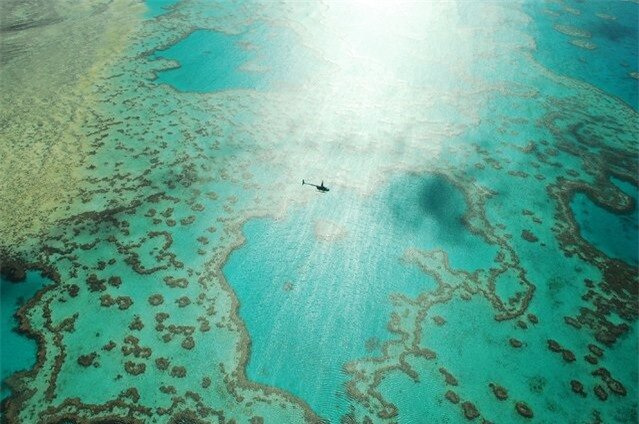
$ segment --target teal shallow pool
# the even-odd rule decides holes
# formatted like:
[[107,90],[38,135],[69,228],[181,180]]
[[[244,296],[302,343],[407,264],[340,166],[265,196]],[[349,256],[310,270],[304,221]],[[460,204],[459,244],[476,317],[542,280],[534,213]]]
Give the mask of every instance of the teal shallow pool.
[[346,362],[365,356],[378,355],[382,344],[391,336],[386,330],[387,318],[392,311],[391,295],[398,294],[414,297],[435,288],[435,282],[414,266],[401,260],[408,248],[439,249],[451,252],[450,261],[454,266],[469,269],[490,265],[497,250],[467,231],[462,220],[466,207],[461,193],[443,177],[408,175],[394,179],[379,192],[369,197],[361,197],[339,187],[320,195],[302,210],[295,210],[283,220],[258,219],[244,225],[245,244],[231,255],[224,269],[224,274],[238,296],[241,316],[246,323],[252,342],[252,354],[247,370],[249,378],[262,383],[281,387],[308,401],[313,408],[334,421],[347,411],[347,399],[344,389],[346,377],[342,368]]
[[181,0],[146,0],[145,2],[148,8],[148,10],[145,15],[146,17],[151,19],[156,18],[168,12],[171,8]]
[[[573,198],[572,205],[582,236],[596,247],[612,257],[621,259],[632,265],[636,265],[639,257],[639,218],[636,206],[631,212],[624,214],[615,214],[595,204],[584,194],[579,193]],[[629,196],[633,198],[636,205],[637,199],[637,189],[630,184],[617,180],[613,180],[615,184]]]
[[[2,354],[0,362],[1,377],[3,381],[8,377],[18,371],[27,371],[35,365],[37,354],[37,347],[35,342],[19,334],[16,330],[19,325],[18,321],[14,314],[31,298],[40,290],[52,282],[42,277],[36,271],[28,272],[26,281],[18,283],[11,282],[2,277],[0,281],[1,317],[2,321],[1,330],[1,349]],[[3,383],[1,395],[3,399],[10,394],[10,390]]]

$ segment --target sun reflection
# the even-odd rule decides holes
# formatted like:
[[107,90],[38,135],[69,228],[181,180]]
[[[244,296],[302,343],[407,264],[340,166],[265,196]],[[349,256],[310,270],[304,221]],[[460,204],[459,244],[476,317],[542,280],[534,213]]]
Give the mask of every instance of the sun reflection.
[[[441,116],[448,112],[458,113],[456,105],[446,106],[458,98],[454,93],[458,88],[455,82],[466,77],[469,68],[464,49],[472,43],[472,33],[463,31],[457,33],[447,30],[452,26],[459,26],[456,6],[449,2],[430,2],[426,4],[415,2],[379,2],[358,0],[350,2],[326,2],[315,17],[313,25],[301,26],[296,30],[304,47],[315,54],[316,66],[298,98],[290,100],[287,115],[299,130],[294,135],[301,148],[299,155],[290,155],[291,169],[306,170],[305,175],[330,177],[332,183],[370,191],[378,183],[384,164],[410,162],[415,156],[436,157],[441,149],[441,141],[460,132],[461,127],[451,126],[449,116]],[[434,110],[435,98],[439,106]]]

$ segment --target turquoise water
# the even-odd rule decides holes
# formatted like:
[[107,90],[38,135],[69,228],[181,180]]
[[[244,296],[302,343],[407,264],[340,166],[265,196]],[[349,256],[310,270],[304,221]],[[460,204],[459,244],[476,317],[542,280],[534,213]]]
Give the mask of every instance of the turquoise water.
[[158,82],[171,84],[184,91],[214,91],[222,89],[242,89],[257,88],[260,78],[247,72],[241,72],[239,68],[252,57],[251,52],[241,48],[239,44],[241,40],[239,36],[233,36],[217,32],[201,30],[192,33],[182,42],[158,53],[160,57],[176,60],[180,63],[180,68],[164,71],[160,75]]
[[[0,307],[2,323],[1,328],[1,355],[0,362],[1,377],[3,381],[9,376],[18,371],[26,371],[35,365],[37,351],[35,341],[28,339],[14,330],[19,324],[14,316],[15,312],[40,290],[52,282],[40,276],[38,272],[29,272],[25,281],[18,283],[14,283],[0,277]],[[10,390],[3,383],[0,397],[4,398],[10,394]]]
[[[588,2],[571,1],[564,3],[545,3],[542,7],[534,2],[525,2],[525,10],[534,17],[532,26],[536,36],[537,46],[534,52],[536,58],[545,65],[553,69],[561,69],[561,73],[589,83],[624,100],[635,109],[639,108],[639,80],[631,77],[629,73],[635,71],[639,65],[639,57],[636,41],[636,30],[639,14],[636,5],[631,2],[614,2],[600,1]],[[584,31],[587,36],[577,37],[564,34],[554,29],[556,25],[570,26]],[[592,43],[596,48],[590,50],[570,44],[570,40],[581,39]],[[572,8],[578,10],[578,15]]]
[[204,92],[212,92],[220,90],[282,88],[292,84],[297,85],[303,84],[313,70],[309,69],[309,64],[314,62],[313,53],[300,44],[295,33],[286,28],[260,24],[248,26],[241,34],[230,34],[218,31],[204,30],[193,31],[184,40],[172,45],[168,49],[156,51],[156,57],[173,60],[179,62],[179,67],[159,72],[157,82],[168,84],[181,91]]
[[[82,97],[88,104],[48,117],[56,128],[69,128],[62,138],[43,132],[42,117],[33,117],[34,131],[11,136],[42,140],[46,148],[18,156],[38,170],[58,151],[64,151],[77,182],[70,200],[55,206],[51,221],[35,228],[30,220],[0,236],[0,253],[53,267],[61,280],[25,311],[32,329],[42,337],[42,365],[21,378],[24,397],[11,396],[1,412],[17,422],[130,418],[144,422],[181,422],[350,423],[538,422],[543,423],[636,422],[639,373],[637,312],[638,212],[616,213],[627,199],[609,195],[619,189],[637,201],[639,119],[637,113],[637,5],[630,2],[454,2],[267,2],[153,1],[129,3],[95,1],[112,31],[95,37],[108,44],[90,54],[101,57],[80,80],[73,102]],[[2,378],[34,365],[36,344],[13,331],[13,312],[47,283],[31,270],[27,282],[16,285],[2,280]],[[45,203],[26,189],[27,174],[14,186],[0,184],[0,193],[32,198],[30,209]],[[75,15],[55,24],[71,35],[84,22]],[[607,211],[582,193],[596,193],[611,203]],[[33,39],[48,39],[50,28],[35,26]],[[301,178],[330,187],[326,194],[300,182]],[[125,23],[130,24],[118,45],[108,45]],[[504,387],[508,399],[498,399],[490,384]],[[55,144],[60,140],[78,140],[77,150]],[[23,46],[36,57],[33,44]]]
[[639,257],[639,216],[637,210],[637,188],[628,183],[613,179],[614,183],[628,195],[634,199],[635,206],[632,212],[621,215],[610,212],[594,203],[584,194],[578,193],[574,198],[571,204],[582,235],[586,239],[595,246],[611,257],[622,259],[630,264],[636,265]]
[[263,219],[247,222],[243,232],[248,241],[230,257],[224,268],[225,275],[240,300],[240,313],[252,335],[252,354],[247,371],[249,379],[283,388],[308,401],[314,409],[324,412],[333,422],[348,410],[343,385],[347,381],[341,367],[348,361],[380,353],[381,344],[391,336],[386,330],[386,320],[392,311],[391,294],[401,294],[412,297],[434,288],[434,282],[416,267],[403,262],[401,258],[407,248],[440,249],[451,252],[450,261],[454,266],[471,269],[492,261],[497,251],[478,237],[469,233],[461,221],[467,207],[460,193],[443,177],[410,175],[397,178],[370,198],[359,198],[345,190],[334,189],[326,195],[319,194],[305,210],[297,210],[281,221]]
[[175,5],[181,0],[146,0],[145,2],[148,8],[148,9],[145,15],[148,18],[156,18],[166,13]]

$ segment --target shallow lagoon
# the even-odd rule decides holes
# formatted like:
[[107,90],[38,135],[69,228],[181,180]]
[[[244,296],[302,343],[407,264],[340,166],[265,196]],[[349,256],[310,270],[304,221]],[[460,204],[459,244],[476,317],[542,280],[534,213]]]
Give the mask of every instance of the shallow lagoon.
[[[19,371],[27,371],[36,364],[37,347],[35,342],[18,333],[19,322],[14,316],[14,312],[21,307],[40,290],[52,282],[42,277],[36,272],[29,272],[26,279],[23,283],[17,284],[4,278],[0,278],[1,290],[1,313],[2,324],[1,350],[2,354],[1,361],[2,380]],[[10,394],[10,390],[2,385],[2,399]]]
[[[620,215],[608,211],[595,204],[584,194],[577,194],[572,203],[576,219],[579,225],[582,236],[596,247],[602,250],[609,256],[621,259],[631,264],[636,265],[639,256],[638,222],[637,206],[629,213]],[[635,206],[637,199],[637,192],[635,187],[625,182],[614,181],[628,196],[632,196]]]
[[[412,297],[435,288],[435,282],[416,267],[402,260],[405,251],[412,247],[459,252],[450,256],[451,265],[471,270],[491,261],[497,251],[464,227],[462,218],[466,209],[462,195],[444,177],[408,175],[395,179],[378,193],[362,199],[345,190],[334,189],[326,195],[320,194],[307,206],[278,221],[264,219],[247,223],[243,231],[247,243],[232,254],[224,268],[225,275],[240,300],[240,314],[252,335],[253,352],[247,371],[249,378],[262,383],[284,388],[308,401],[315,410],[324,409],[334,421],[346,411],[342,364],[359,357],[378,354],[381,346],[390,336],[386,329],[386,318],[392,312],[391,295],[399,293]],[[334,405],[328,401],[337,393]]]

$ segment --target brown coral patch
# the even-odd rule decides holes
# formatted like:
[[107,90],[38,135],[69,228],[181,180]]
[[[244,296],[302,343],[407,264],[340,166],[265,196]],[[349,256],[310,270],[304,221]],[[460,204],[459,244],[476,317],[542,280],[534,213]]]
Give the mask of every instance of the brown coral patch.
[[170,375],[173,377],[179,378],[183,378],[185,377],[187,372],[185,367],[181,366],[174,366],[171,368]]
[[521,235],[522,239],[523,239],[529,242],[534,243],[538,241],[539,240],[537,236],[536,236],[529,230],[525,229],[524,231],[523,229]]
[[473,403],[469,401],[464,401],[461,405],[464,415],[468,420],[473,420],[478,417],[480,416],[479,412],[476,407]]
[[77,363],[82,366],[84,367],[88,367],[93,365],[95,360],[98,356],[96,352],[91,352],[91,353],[84,355],[80,355],[77,359]]
[[164,303],[164,297],[160,294],[154,294],[148,297],[148,303],[152,306],[158,306]]
[[510,338],[509,340],[509,344],[513,347],[515,348],[519,348],[523,346],[523,343],[519,340],[514,338]]
[[146,364],[144,363],[136,363],[132,361],[129,361],[125,362],[124,367],[125,371],[131,375],[136,376],[144,373],[146,369]]
[[181,345],[183,349],[189,350],[193,349],[195,346],[195,342],[193,338],[194,337],[188,336],[182,341]]
[[439,371],[444,377],[445,381],[447,385],[456,386],[458,385],[458,380],[449,372],[445,368],[441,367],[440,366]]
[[562,348],[560,344],[557,341],[550,339],[548,341],[547,339],[548,349],[550,350],[557,353],[562,352]]
[[155,359],[155,363],[157,368],[161,370],[167,370],[170,365],[170,361],[166,358],[160,357]]
[[583,384],[580,382],[576,380],[572,380],[570,381],[571,389],[572,391],[578,394],[583,397],[586,397],[586,393],[585,393]]
[[602,401],[603,401],[607,400],[608,396],[607,392],[605,390],[601,385],[597,384],[598,385],[595,385],[593,390],[596,396]]
[[534,415],[532,409],[524,402],[519,401],[521,402],[516,402],[515,407],[516,411],[522,416],[526,418],[532,418]]
[[503,400],[501,401],[508,399],[508,393],[507,389],[500,385],[493,383],[489,383],[489,387],[491,388],[493,393],[498,400]]

